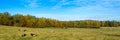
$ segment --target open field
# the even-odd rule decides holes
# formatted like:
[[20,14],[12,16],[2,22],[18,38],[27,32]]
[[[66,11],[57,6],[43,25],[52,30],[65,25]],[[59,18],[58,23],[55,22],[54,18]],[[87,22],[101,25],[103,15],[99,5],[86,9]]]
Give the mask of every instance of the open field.
[[[65,29],[59,28],[28,28],[16,27],[4,26],[0,26],[0,40],[120,40],[120,27],[115,27],[117,28],[113,27],[109,28],[107,27],[95,29],[96,28],[69,28]],[[37,35],[37,36],[34,37],[29,34],[33,33]],[[25,37],[20,36],[23,34],[27,34],[27,36]],[[26,32],[22,31],[26,29]]]

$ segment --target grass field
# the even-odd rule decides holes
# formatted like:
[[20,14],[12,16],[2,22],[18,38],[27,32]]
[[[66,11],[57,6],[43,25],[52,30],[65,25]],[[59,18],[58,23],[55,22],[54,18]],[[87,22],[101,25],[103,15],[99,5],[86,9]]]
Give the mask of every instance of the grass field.
[[[120,27],[115,27],[117,28],[114,27],[110,28],[106,27],[97,29],[93,28],[69,28],[65,29],[59,28],[28,28],[16,27],[4,26],[0,26],[0,40],[120,40]],[[37,34],[37,36],[33,37],[29,34],[32,33]],[[25,37],[20,36],[25,33],[26,34],[28,35]],[[23,32],[24,29],[28,30],[25,32]],[[20,31],[17,30],[21,29],[20,30]]]

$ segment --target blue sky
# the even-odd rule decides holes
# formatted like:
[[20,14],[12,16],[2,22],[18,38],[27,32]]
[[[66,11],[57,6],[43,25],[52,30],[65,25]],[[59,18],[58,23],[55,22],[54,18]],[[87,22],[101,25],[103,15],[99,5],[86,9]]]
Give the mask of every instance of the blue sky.
[[87,19],[100,20],[120,20],[120,15],[119,17],[120,13],[120,0],[0,0],[0,12],[5,12],[7,11],[11,13],[12,14],[18,14],[16,13],[27,15],[25,14],[29,14],[37,17],[44,17],[56,19],[61,20],[83,20]]

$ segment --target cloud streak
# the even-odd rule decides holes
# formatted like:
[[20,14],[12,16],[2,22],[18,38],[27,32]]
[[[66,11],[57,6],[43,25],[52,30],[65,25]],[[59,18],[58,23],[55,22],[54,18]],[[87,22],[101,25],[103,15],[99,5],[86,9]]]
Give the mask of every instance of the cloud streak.
[[[49,5],[52,5],[52,7],[50,8],[54,9],[65,8],[63,7],[68,8],[72,8],[70,7],[74,8],[79,7],[94,6],[98,5],[105,8],[117,8],[115,9],[120,8],[120,0],[22,0],[25,2],[25,6],[28,7],[29,7],[33,8],[43,6],[41,7],[49,7]],[[49,2],[51,3],[46,3]],[[51,4],[53,3],[54,5]],[[43,1],[45,2],[42,2]],[[54,4],[54,3],[55,3],[56,4]],[[45,6],[44,5],[45,3]]]
[[110,8],[120,8],[120,0],[98,0],[100,1],[96,0],[62,0],[59,2],[54,6],[52,7],[56,9],[58,8],[62,8],[64,6],[71,7],[69,6],[78,7],[93,6],[100,5],[101,7]]
[[39,7],[40,2],[39,4],[38,0],[23,0],[25,4],[23,5],[26,7],[34,8]]
[[[75,20],[90,19],[91,19],[106,20],[104,19],[108,20],[106,19],[120,19],[120,17],[117,15],[120,15],[119,12],[120,14],[120,0],[23,0],[25,7],[25,8],[29,8],[27,9],[22,8],[24,9],[19,8],[22,10],[23,10],[24,13],[29,13],[35,16],[41,17],[45,17],[52,18],[60,20]],[[114,14],[116,15],[111,15]],[[55,9],[57,10],[54,10]]]

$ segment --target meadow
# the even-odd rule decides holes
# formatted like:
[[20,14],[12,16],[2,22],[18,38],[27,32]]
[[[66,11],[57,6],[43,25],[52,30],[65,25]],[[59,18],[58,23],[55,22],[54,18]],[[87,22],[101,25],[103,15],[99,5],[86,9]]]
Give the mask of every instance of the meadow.
[[[120,27],[108,27],[94,28],[65,28],[67,29],[63,28],[30,28],[22,27],[8,26],[0,26],[0,40],[120,40]],[[33,33],[37,35],[37,36],[34,37],[29,34],[32,33]],[[24,37],[20,36],[23,34],[28,34]],[[23,31],[26,30],[26,32]]]

